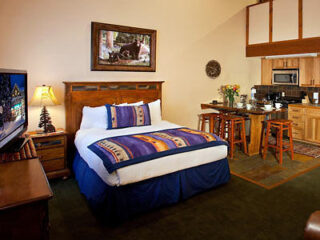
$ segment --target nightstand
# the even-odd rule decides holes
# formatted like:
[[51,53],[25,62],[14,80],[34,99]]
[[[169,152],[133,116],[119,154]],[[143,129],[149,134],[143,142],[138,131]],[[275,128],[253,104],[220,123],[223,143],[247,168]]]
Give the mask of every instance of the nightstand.
[[66,152],[67,148],[67,133],[62,129],[58,129],[57,132],[50,133],[32,132],[27,133],[33,140],[37,153],[39,159],[45,171],[48,178],[49,179],[61,177],[65,178],[70,175],[70,171],[67,166],[67,156]]

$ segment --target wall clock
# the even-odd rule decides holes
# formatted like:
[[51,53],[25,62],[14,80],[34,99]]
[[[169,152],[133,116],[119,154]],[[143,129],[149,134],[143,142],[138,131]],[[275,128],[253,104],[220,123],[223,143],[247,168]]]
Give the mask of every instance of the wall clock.
[[206,66],[206,73],[208,77],[213,78],[213,79],[218,77],[220,75],[221,71],[221,67],[219,63],[215,60],[212,60],[208,62]]

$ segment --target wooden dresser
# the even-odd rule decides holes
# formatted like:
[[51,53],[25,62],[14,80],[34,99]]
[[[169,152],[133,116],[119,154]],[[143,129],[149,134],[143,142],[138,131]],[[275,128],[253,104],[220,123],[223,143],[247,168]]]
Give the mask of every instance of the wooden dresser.
[[0,239],[11,240],[21,239],[28,240],[48,239],[49,224],[48,209],[48,201],[53,195],[40,162],[37,158],[35,159],[9,162],[0,164]]
[[67,166],[67,153],[66,155],[67,147],[67,133],[62,129],[58,129],[58,132],[48,133],[28,132],[28,136],[32,138],[37,152],[38,157],[42,164],[48,178],[48,179],[60,177],[67,177],[70,175],[70,171]]
[[293,121],[293,135],[294,139],[306,141],[308,142],[320,144],[320,105],[308,104],[295,104],[289,105],[288,114],[288,118]]

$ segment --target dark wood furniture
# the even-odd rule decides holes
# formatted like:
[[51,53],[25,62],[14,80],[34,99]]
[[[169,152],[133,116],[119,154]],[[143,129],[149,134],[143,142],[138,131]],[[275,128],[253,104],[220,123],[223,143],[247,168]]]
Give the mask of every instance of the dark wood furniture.
[[242,108],[230,107],[226,104],[201,104],[201,108],[204,109],[214,109],[219,111],[228,112],[232,112],[249,115],[248,116],[251,122],[250,127],[250,142],[248,145],[248,155],[250,156],[259,154],[260,150],[260,146],[262,133],[262,123],[265,119],[266,116],[275,113],[288,111],[286,109],[274,110],[270,111],[266,111],[259,108],[255,109],[247,110],[246,108]]
[[29,138],[26,142],[24,146],[21,148],[19,152],[5,152],[0,154],[0,163],[11,162],[13,161],[24,160],[28,159],[37,158],[37,153],[33,142],[31,138]]
[[26,160],[4,163],[0,164],[0,238],[8,240],[19,239],[31,240],[48,239],[48,201],[53,195],[40,162],[38,159],[32,159],[30,160]]
[[160,99],[161,101],[162,91],[162,85],[163,81],[156,81],[144,82],[139,82],[64,82],[65,86],[65,99],[66,121],[66,130],[68,133],[68,148],[69,158],[73,158],[74,148],[74,139],[76,131],[79,129],[82,117],[82,110],[84,106],[89,106],[94,107],[109,104],[131,103],[139,101],[143,101],[147,103]]
[[39,158],[49,180],[50,179],[60,177],[66,178],[70,175],[70,171],[67,164],[67,132],[62,129],[58,129],[57,132],[48,133],[36,132],[29,132],[27,133],[33,140]]
[[[247,155],[247,145],[245,129],[245,118],[233,115],[226,115],[228,116],[223,116],[222,121],[222,136],[223,138],[228,140],[230,146],[230,150],[229,152],[231,160],[233,157],[234,148],[235,144],[242,144],[244,149],[244,151]],[[236,139],[236,135],[235,133],[236,129],[239,130],[239,139]],[[226,138],[226,134],[227,132],[227,136]]]
[[307,240],[320,240],[320,211],[314,211],[310,216],[306,224],[304,232],[304,239]]
[[[264,148],[263,155],[263,159],[267,158],[266,157],[266,154],[269,147],[277,149],[276,150],[276,152],[279,151],[279,163],[282,164],[283,160],[283,152],[288,151],[290,151],[291,155],[291,159],[293,160],[293,148],[292,127],[292,120],[278,119],[276,120],[268,120],[267,123],[267,128],[266,132]],[[269,144],[269,137],[271,129],[271,128],[275,128],[277,131],[277,136],[276,143],[275,145]],[[288,131],[289,139],[289,144],[284,143],[283,140],[284,131]]]

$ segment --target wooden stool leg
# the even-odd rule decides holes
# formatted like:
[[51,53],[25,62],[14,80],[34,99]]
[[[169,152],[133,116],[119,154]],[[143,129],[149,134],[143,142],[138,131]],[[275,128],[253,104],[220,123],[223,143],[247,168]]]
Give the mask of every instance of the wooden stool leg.
[[276,145],[277,147],[275,149],[275,154],[277,158],[277,154],[279,150],[280,146],[280,134],[281,134],[279,129],[276,129]]
[[205,122],[206,120],[204,116],[202,116],[201,123],[201,131],[205,131]]
[[280,154],[279,159],[279,163],[282,164],[283,160],[283,127],[281,124],[280,129],[280,131],[279,136],[280,134],[280,138],[279,141],[280,139],[279,145],[280,143],[279,149],[280,147],[279,152],[280,150],[279,156]]
[[263,152],[265,136],[265,131],[266,129],[265,124],[266,123],[262,122],[261,135],[260,142],[259,153],[262,157],[264,155],[262,154]]
[[230,158],[233,159],[234,143],[234,121],[231,120],[230,123],[230,129],[228,129],[228,133],[230,145]]
[[224,119],[221,119],[221,129],[220,136],[222,139],[226,139],[225,136],[225,130],[226,124]]
[[245,154],[249,153],[247,151],[247,143],[246,139],[245,126],[245,122],[243,119],[241,126],[242,130],[241,132],[242,134],[241,139],[243,142],[244,150]]
[[290,123],[289,125],[289,129],[288,133],[289,131],[290,145],[291,159],[292,160],[294,159],[293,144],[292,128],[292,123]]
[[268,121],[267,125],[267,129],[266,131],[265,142],[263,152],[263,159],[267,158],[266,157],[266,155],[268,148],[268,140],[270,132],[270,124]]
[[210,116],[209,121],[209,132],[212,133],[213,133],[213,131],[214,117],[212,116]]

